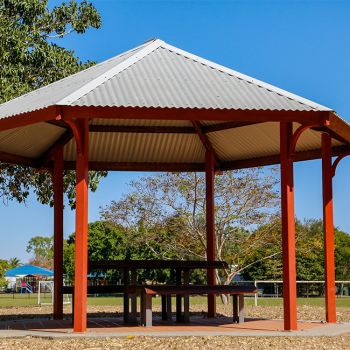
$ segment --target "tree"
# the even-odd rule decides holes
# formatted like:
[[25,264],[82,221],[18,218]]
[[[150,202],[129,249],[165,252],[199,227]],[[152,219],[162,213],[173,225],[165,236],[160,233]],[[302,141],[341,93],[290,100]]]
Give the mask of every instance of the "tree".
[[[88,229],[89,234],[88,247],[88,255],[90,261],[112,260],[137,259],[154,259],[155,257],[153,253],[145,246],[134,245],[129,241],[124,229],[103,221],[95,221],[97,222],[90,223]],[[75,242],[75,233],[72,233],[65,244],[64,253],[64,270],[69,280],[73,280],[74,276],[74,264]],[[167,273],[163,271],[139,271],[138,274],[140,279],[156,279],[159,281],[163,281],[167,278]],[[110,270],[112,271],[100,271],[106,275],[106,278],[115,282],[122,278],[121,271]],[[98,275],[99,271],[95,271]]]
[[[297,279],[310,281],[323,279],[324,273],[324,247],[323,224],[322,220],[309,219],[302,222],[296,219],[296,253]],[[277,280],[282,279],[281,239],[281,225],[279,221],[270,231],[272,236],[277,238],[272,240],[270,245],[266,245],[263,251],[260,249],[255,249],[249,260],[255,263],[245,269],[245,276],[247,279],[258,280]],[[335,227],[335,255],[336,279],[341,280],[346,280],[350,279],[350,271],[349,267],[350,253],[350,235]],[[268,251],[273,256],[273,259],[264,259]],[[266,228],[259,227],[254,234]]]
[[53,237],[35,236],[30,239],[27,245],[26,252],[34,254],[34,258],[30,260],[31,264],[51,269],[53,268]]
[[[118,201],[114,201],[101,211],[101,215],[103,219],[119,226],[124,227],[133,244],[145,245],[157,256],[163,258],[194,259],[205,259],[206,255],[205,191],[205,180],[203,174],[193,173],[165,173],[139,179],[131,183],[131,190]],[[228,262],[232,268],[225,271],[222,277],[217,276],[218,280],[223,279],[224,283],[228,284],[242,267],[246,264],[247,258],[257,246],[263,245],[265,237],[269,237],[268,230],[258,235],[252,236],[249,231],[256,225],[266,224],[275,216],[278,209],[278,196],[275,190],[276,181],[274,174],[258,168],[227,172],[215,178],[215,227],[217,239],[217,258]]]
[[[48,0],[0,0],[0,103],[1,103],[75,73],[92,65],[92,62],[81,63],[74,53],[52,42],[73,32],[82,34],[90,28],[100,28],[100,16],[94,7],[85,0],[80,2],[73,0],[55,7],[50,10],[47,5]],[[0,195],[4,201],[15,200],[22,202],[26,200],[32,187],[39,201],[44,204],[53,205],[51,176],[45,172],[39,173],[30,168],[0,163]],[[68,196],[70,205],[74,207],[75,199],[75,179],[74,172],[65,172],[64,189]],[[101,178],[107,174],[106,172],[89,172],[89,185],[91,190],[95,190]]]
[[7,286],[7,282],[5,278],[5,274],[8,269],[10,268],[7,260],[0,259],[0,288],[6,287]]
[[14,268],[20,266],[21,266],[21,262],[20,259],[16,258],[18,257],[12,257],[14,258],[10,258],[8,261],[8,265],[9,263],[10,268]]

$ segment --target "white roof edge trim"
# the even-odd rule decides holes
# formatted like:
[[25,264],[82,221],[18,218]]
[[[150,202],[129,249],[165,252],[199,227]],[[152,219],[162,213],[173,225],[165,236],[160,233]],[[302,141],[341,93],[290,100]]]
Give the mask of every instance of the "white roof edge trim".
[[184,56],[197,62],[208,66],[234,76],[238,78],[272,91],[303,104],[305,104],[320,111],[335,111],[328,107],[318,104],[312,101],[282,89],[275,86],[251,77],[247,75],[241,73],[229,68],[195,55],[183,50],[173,46],[164,42],[161,46],[162,47],[169,50]]
[[77,90],[70,94],[65,97],[56,103],[58,105],[69,105],[82,97],[94,89],[122,71],[129,67],[143,58],[152,52],[156,49],[164,44],[163,40],[157,39],[147,45],[139,51],[120,63],[113,67],[109,70],[86,84]]
[[[117,56],[121,57],[138,49],[146,44],[142,44],[129,50],[121,53],[118,55],[110,58],[106,60],[84,69],[60,79],[53,82],[49,84],[41,86],[41,87],[34,90],[29,91],[26,93],[22,95],[16,97],[0,104],[0,106],[5,106],[6,104],[13,103],[14,100],[39,92],[46,89],[47,88],[55,85],[59,83],[63,80],[73,77],[80,74],[81,73],[87,71],[103,64],[106,62],[116,58]],[[43,109],[48,107],[49,106],[46,106],[38,108],[38,110]],[[28,112],[22,112],[18,114],[26,113]]]

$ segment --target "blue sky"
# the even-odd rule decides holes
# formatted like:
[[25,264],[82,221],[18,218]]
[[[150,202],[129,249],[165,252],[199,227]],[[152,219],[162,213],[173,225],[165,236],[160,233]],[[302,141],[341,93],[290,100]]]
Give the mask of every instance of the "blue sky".
[[[101,13],[103,24],[101,30],[90,30],[84,36],[72,35],[58,42],[73,51],[83,60],[94,60],[98,62],[138,45],[148,39],[157,37],[183,49],[285,89],[335,109],[345,119],[350,122],[349,94],[350,90],[350,1],[161,1],[136,1],[101,0],[92,1]],[[0,258],[20,257],[25,262],[29,257],[25,250],[27,241],[34,235],[51,235],[53,226],[53,209],[40,205],[32,195],[26,206],[14,203],[0,204],[2,240],[0,247]],[[312,161],[295,164],[296,215],[300,218],[319,218],[322,214],[321,173],[321,161]],[[99,190],[90,196],[89,221],[99,219],[99,206],[104,206],[127,190],[127,183],[141,173],[112,173],[102,181]],[[347,174],[350,168],[350,158],[340,162],[334,182],[335,224],[350,233],[350,182]],[[65,236],[74,231],[74,213],[67,209],[65,213]],[[51,6],[62,1],[48,1]]]

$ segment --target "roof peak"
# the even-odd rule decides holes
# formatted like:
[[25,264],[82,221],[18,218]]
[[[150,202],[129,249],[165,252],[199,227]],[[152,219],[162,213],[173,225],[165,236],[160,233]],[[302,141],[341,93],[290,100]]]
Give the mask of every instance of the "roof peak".
[[[2,104],[0,108],[0,119],[51,106],[67,106],[92,105],[97,101],[93,99],[98,95],[97,103],[112,106],[167,107],[226,109],[264,109],[324,111],[328,112],[333,110],[277,87],[256,79],[173,46],[158,38],[148,40],[140,45],[88,68]],[[121,87],[117,81],[128,76]],[[148,92],[151,81],[153,91],[157,97]],[[141,61],[145,63],[143,65],[135,64]],[[177,95],[170,93],[176,89]],[[144,61],[145,56],[151,59]],[[131,87],[136,81],[138,85]],[[106,85],[110,86],[110,90],[106,89]],[[131,72],[125,72],[130,68]],[[93,97],[95,90],[97,95]],[[114,79],[114,83],[109,83]]]
[[[153,39],[152,41],[148,41],[141,45],[126,52],[131,52],[136,50],[137,48],[142,47],[139,51],[137,51],[132,55],[120,63],[114,66],[103,74],[94,79],[87,83],[77,90],[57,102],[57,105],[68,105],[77,100],[94,89],[98,86],[132,65],[137,62],[162,45],[164,41],[157,39]],[[115,56],[116,57],[123,55],[123,52],[122,54]]]
[[123,61],[117,64],[103,74],[82,86],[81,88],[66,96],[57,103],[59,105],[68,105],[79,99],[93,90],[97,87],[121,72],[139,61],[160,47],[176,53],[189,59],[217,70],[267,90],[271,91],[295,101],[308,106],[316,110],[328,111],[332,111],[332,109],[290,92],[275,86],[239,72],[227,67],[201,57],[191,53],[169,44],[158,38],[151,38],[142,44],[120,54],[100,63],[101,64],[114,59],[135,51],[136,52]]

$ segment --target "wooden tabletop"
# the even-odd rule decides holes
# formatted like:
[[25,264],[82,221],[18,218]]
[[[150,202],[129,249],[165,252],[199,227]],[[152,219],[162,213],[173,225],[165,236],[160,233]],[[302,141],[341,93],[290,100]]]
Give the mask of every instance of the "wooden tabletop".
[[89,261],[89,270],[95,270],[118,269],[208,269],[212,268],[219,269],[223,269],[228,268],[228,264],[224,261],[198,261],[194,260],[190,261],[182,260],[106,260],[102,261]]

